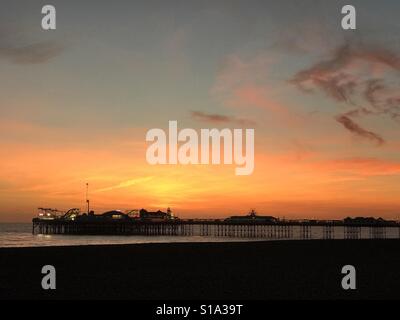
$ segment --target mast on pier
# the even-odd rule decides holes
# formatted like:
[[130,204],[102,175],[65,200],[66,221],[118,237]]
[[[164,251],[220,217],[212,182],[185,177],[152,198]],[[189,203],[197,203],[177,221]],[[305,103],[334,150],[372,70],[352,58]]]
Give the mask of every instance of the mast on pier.
[[89,185],[90,184],[86,183],[86,197],[87,211],[87,215],[89,215],[90,211],[90,202],[88,198],[88,193]]

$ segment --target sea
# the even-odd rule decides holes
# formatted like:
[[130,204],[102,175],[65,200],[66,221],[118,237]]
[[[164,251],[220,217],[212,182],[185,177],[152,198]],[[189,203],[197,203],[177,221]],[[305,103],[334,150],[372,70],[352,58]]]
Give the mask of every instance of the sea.
[[[195,236],[147,236],[129,235],[123,236],[97,235],[54,235],[32,234],[32,223],[0,223],[0,247],[33,247],[56,246],[102,245],[121,244],[169,243],[184,242],[227,242],[250,241],[297,240],[302,239],[300,229],[294,226],[293,234],[290,239],[284,238],[239,238]],[[386,233],[385,238],[388,239],[400,238],[400,232],[399,228],[386,228]],[[322,227],[314,226],[311,229],[311,235],[310,239],[323,239],[323,231]],[[333,239],[345,239],[343,227],[335,227]],[[371,238],[369,228],[361,228],[360,239],[367,239]]]
[[0,247],[33,247],[56,246],[68,246],[91,245],[131,244],[154,243],[194,242],[215,242],[238,241],[246,241],[246,239],[229,239],[218,237],[190,236],[143,236],[129,235],[125,236],[93,235],[54,235],[32,234],[32,223],[0,223]]

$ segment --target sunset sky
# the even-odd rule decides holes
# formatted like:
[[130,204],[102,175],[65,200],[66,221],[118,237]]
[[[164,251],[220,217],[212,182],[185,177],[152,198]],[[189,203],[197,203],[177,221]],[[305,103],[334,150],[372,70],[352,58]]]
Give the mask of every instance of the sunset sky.
[[[360,215],[400,219],[400,42],[399,1],[351,1],[357,10],[357,31],[341,29],[341,7],[350,1],[254,1],[160,1],[74,1],[8,1],[1,1],[0,23],[0,221],[29,221],[36,213],[37,207],[55,207],[63,211],[73,207],[85,208],[85,183],[89,183],[92,208],[98,213],[111,209],[165,209],[169,206],[179,217],[222,217],[233,214],[245,214],[253,207],[258,213],[288,218],[337,218]],[[235,176],[234,165],[149,165],[146,161],[146,132],[153,127],[167,129],[169,120],[178,120],[178,128],[255,128],[255,170],[251,176]],[[41,6],[52,3],[57,9],[57,31],[41,30]]]

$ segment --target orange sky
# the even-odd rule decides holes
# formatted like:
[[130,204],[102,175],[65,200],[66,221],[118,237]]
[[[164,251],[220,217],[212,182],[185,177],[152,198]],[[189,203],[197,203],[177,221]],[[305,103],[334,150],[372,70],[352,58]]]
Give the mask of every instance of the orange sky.
[[[42,145],[32,145],[28,143],[10,143],[1,149],[1,179],[6,182],[1,193],[2,219],[6,221],[26,221],[35,214],[35,209],[40,206],[55,207],[63,210],[73,207],[85,208],[85,182],[90,184],[90,197],[93,209],[99,212],[109,209],[133,209],[137,208],[162,209],[171,206],[179,217],[221,217],[231,214],[246,213],[249,208],[254,208],[261,213],[290,217],[340,218],[346,215],[381,215],[397,219],[398,201],[398,177],[400,166],[397,161],[386,161],[373,158],[345,158],[341,160],[331,160],[316,151],[268,152],[256,152],[255,170],[252,176],[234,176],[234,165],[148,165],[145,158],[146,145],[144,140],[133,141],[132,136],[144,136],[145,131],[136,129],[118,133],[114,136],[89,135],[90,144],[75,137],[67,130],[50,130],[14,124],[12,129],[9,124],[6,130],[15,130],[21,134],[45,139]],[[75,143],[57,143],[68,138]],[[341,144],[352,144],[344,140]]]

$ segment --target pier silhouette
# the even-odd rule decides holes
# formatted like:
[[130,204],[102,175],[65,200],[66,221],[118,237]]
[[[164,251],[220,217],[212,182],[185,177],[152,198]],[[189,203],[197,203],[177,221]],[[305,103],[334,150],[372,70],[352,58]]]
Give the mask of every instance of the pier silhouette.
[[191,236],[263,239],[311,239],[315,238],[330,239],[386,239],[390,229],[390,238],[400,238],[400,223],[396,221],[390,221],[379,218],[346,218],[342,220],[292,220],[280,219],[270,216],[258,216],[253,209],[247,216],[232,216],[225,219],[182,219],[173,216],[170,209],[165,212],[160,211],[150,212],[143,209],[129,214],[116,210],[97,215],[93,213],[80,215],[78,209],[71,209],[61,216],[53,216],[47,213],[33,219],[32,234],[92,235],[129,235],[152,236]]

